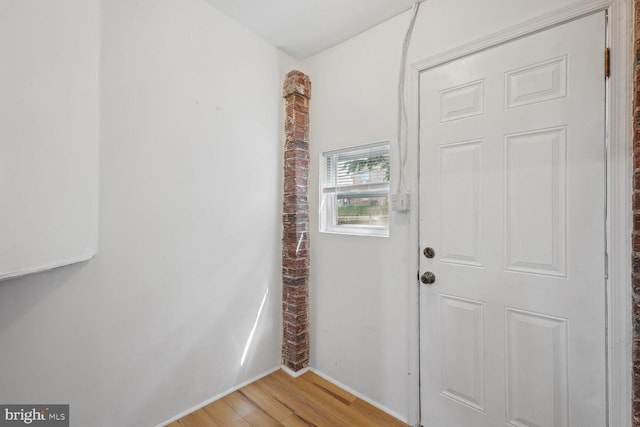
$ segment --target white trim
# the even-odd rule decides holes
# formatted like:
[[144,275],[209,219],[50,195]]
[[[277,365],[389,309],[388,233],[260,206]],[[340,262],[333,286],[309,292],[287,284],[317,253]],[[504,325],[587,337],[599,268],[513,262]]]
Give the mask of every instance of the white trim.
[[608,368],[609,386],[609,427],[631,427],[632,423],[632,359],[631,355],[632,333],[631,308],[631,248],[630,243],[632,218],[631,197],[632,191],[632,165],[631,161],[632,145],[632,127],[631,98],[633,82],[632,69],[633,48],[632,37],[632,14],[631,2],[627,0],[613,0],[610,5],[609,11],[611,62],[610,94],[608,110],[609,115],[608,180],[609,203],[608,207],[609,229],[609,260],[608,303],[609,315],[608,348],[609,364]]
[[25,275],[43,272],[57,268],[74,264],[82,262],[88,261],[93,258],[96,254],[96,250],[90,250],[89,253],[86,253],[77,257],[49,264],[42,265],[37,267],[14,271],[0,274],[0,281],[3,280],[20,277]]
[[314,368],[309,368],[312,372],[328,381],[373,406],[379,409],[393,417],[407,424],[407,419],[402,416],[367,397],[347,386],[334,379],[327,375],[319,371]]
[[[419,98],[419,72],[481,51],[582,17],[603,10],[609,10],[612,60],[610,87],[609,120],[607,124],[609,133],[608,164],[609,201],[608,206],[609,255],[608,308],[608,331],[609,427],[631,427],[631,387],[632,369],[631,346],[632,342],[631,307],[631,270],[630,265],[631,205],[630,201],[632,169],[631,160],[631,98],[632,78],[630,71],[633,56],[631,38],[631,2],[627,0],[590,0],[557,10],[428,58],[413,63],[409,81],[409,95]],[[409,365],[411,372],[417,373],[410,382],[410,395],[419,394],[419,349],[419,303],[410,305],[410,355]],[[416,144],[419,152],[419,99],[411,101],[409,139]],[[410,231],[416,236],[412,241],[411,248],[419,247],[419,211],[409,218],[415,222]],[[420,405],[419,399],[416,408],[413,401],[409,402],[410,418],[419,419]],[[419,259],[410,260],[410,273],[419,269]],[[418,176],[416,198],[419,198],[419,165],[417,166]],[[412,280],[410,287],[414,289],[417,281]],[[414,425],[419,426],[419,420]]]
[[319,230],[320,233],[328,234],[351,235],[351,236],[380,237],[386,238],[390,237],[390,231],[389,227],[380,226],[354,225],[342,225],[340,226],[329,226],[323,230]]
[[418,280],[420,256],[419,227],[419,221],[420,191],[419,186],[420,178],[419,111],[419,81],[420,73],[418,69],[412,67],[407,70],[409,74],[407,82],[407,114],[408,118],[407,141],[414,141],[417,152],[414,158],[416,174],[415,188],[412,192],[412,203],[416,208],[410,210],[408,220],[409,236],[416,236],[408,239],[408,253],[414,255],[408,257],[408,266],[409,276],[412,280],[409,284],[409,336],[408,385],[409,389],[408,394],[409,398],[408,407],[408,424],[420,427],[420,334],[419,324],[420,320],[419,314],[420,300],[420,284]]
[[608,8],[615,1],[622,0],[590,0],[556,10],[538,17],[486,36],[428,58],[414,62],[412,66],[419,71],[424,71],[435,66],[456,60],[528,35],[554,27]]
[[[324,155],[341,154],[339,153],[357,152],[377,149],[384,148],[383,152],[390,153],[390,140],[386,139],[373,142],[348,146],[340,148],[324,151],[320,154]],[[354,155],[355,159],[360,156]]]
[[266,372],[244,382],[203,402],[198,404],[165,421],[158,424],[154,427],[163,427],[181,418],[206,406],[211,403],[220,399],[236,391],[273,373],[277,371],[281,368],[279,367],[274,367]]
[[[376,150],[391,156],[390,140],[382,140],[376,142],[340,148],[320,153],[320,171],[321,176],[319,180],[319,216],[318,229],[320,233],[380,237],[389,237],[390,227],[389,221],[386,225],[355,224],[337,225],[338,216],[337,193],[339,188],[347,190],[372,189],[386,190],[386,196],[390,202],[391,192],[391,185],[390,181],[367,184],[345,185],[341,187],[335,182],[330,186],[325,185],[327,162],[328,157],[347,153],[347,159],[351,153],[355,158],[360,157],[357,153],[372,154],[377,155]],[[335,170],[335,180],[337,181],[338,170]],[[338,163],[332,162],[336,169]],[[390,220],[390,210],[389,208],[388,221]]]
[[283,364],[280,369],[290,376],[291,377],[296,378],[310,371],[309,367],[304,368],[299,371],[295,372]]

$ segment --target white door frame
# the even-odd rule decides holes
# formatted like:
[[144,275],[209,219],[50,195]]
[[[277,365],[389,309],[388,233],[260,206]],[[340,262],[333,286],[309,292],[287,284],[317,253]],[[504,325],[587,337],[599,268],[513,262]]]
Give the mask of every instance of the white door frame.
[[[632,125],[631,101],[632,89],[632,0],[584,0],[466,44],[414,63],[410,66],[407,87],[409,122],[408,141],[414,141],[419,150],[419,83],[420,73],[434,67],[596,12],[606,10],[609,17],[608,44],[611,49],[611,76],[608,81],[607,118],[607,174],[608,192],[607,215],[609,270],[607,285],[608,334],[607,341],[608,379],[608,409],[609,427],[631,427],[632,369],[631,347],[632,342],[631,289],[631,241]],[[417,279],[409,285],[414,302],[410,305],[410,357],[409,396],[415,397],[409,402],[410,424],[419,426],[420,401],[419,394],[419,364],[420,356],[419,329],[419,283]],[[416,255],[409,260],[410,278],[419,268],[419,209],[414,209],[410,215],[411,231],[410,252]],[[419,179],[417,179],[413,205],[419,206]],[[419,176],[419,156],[416,156],[416,168]]]

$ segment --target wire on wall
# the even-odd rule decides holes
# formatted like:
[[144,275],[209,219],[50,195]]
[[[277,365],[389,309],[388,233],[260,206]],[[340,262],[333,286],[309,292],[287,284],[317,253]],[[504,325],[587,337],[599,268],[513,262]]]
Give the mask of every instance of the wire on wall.
[[408,193],[405,181],[405,170],[407,158],[408,145],[407,138],[408,121],[406,108],[405,91],[406,69],[407,55],[421,2],[417,2],[413,4],[411,19],[404,38],[402,52],[399,75],[398,88],[397,140],[399,162],[399,177],[396,189],[396,194],[404,194]]

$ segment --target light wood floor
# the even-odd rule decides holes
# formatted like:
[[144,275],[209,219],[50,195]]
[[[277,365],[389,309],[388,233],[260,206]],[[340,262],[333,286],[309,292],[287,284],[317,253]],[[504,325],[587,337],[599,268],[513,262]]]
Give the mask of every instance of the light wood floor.
[[261,427],[282,426],[286,427],[333,426],[353,427],[360,426],[408,426],[398,420],[327,381],[313,373],[309,372],[295,379],[279,370],[261,379],[172,423],[167,427]]

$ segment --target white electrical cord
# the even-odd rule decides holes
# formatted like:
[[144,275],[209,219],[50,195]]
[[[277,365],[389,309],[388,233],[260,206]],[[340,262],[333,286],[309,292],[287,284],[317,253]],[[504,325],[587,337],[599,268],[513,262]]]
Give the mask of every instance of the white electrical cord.
[[399,161],[399,178],[397,186],[397,193],[406,193],[407,189],[405,183],[404,173],[407,157],[407,135],[408,121],[406,109],[405,92],[406,69],[407,55],[421,1],[413,4],[411,20],[404,39],[400,66],[398,88],[398,103],[397,126],[397,141]]

